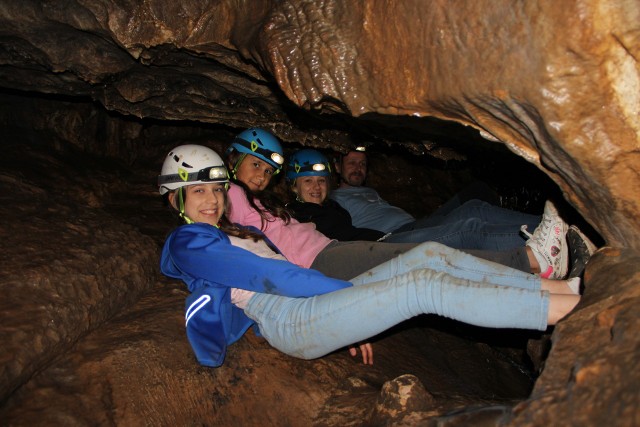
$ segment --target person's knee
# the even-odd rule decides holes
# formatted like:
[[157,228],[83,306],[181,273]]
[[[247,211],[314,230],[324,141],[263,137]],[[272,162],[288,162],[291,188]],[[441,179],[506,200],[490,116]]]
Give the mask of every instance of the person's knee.
[[451,250],[451,248],[441,243],[436,242],[432,241],[428,241],[422,243],[417,246],[418,249],[422,251],[443,252],[447,252],[447,251]]
[[475,217],[471,217],[463,220],[459,227],[457,229],[458,232],[467,231],[477,231],[481,229],[486,222],[483,219]]
[[488,202],[495,205],[499,204],[500,198],[498,194],[494,189],[484,182],[478,181],[471,184],[464,189],[459,193],[460,198],[463,202],[464,200],[479,199]]
[[475,208],[479,207],[490,206],[490,204],[485,201],[478,199],[472,199],[465,202],[461,205],[461,207],[470,208]]

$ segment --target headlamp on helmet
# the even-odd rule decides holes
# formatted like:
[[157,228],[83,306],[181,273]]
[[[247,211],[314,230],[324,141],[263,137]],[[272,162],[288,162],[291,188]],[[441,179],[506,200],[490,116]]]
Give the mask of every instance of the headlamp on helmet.
[[274,152],[272,154],[271,152],[270,158],[277,164],[281,167],[284,163],[284,157],[278,153]]
[[283,149],[277,138],[270,133],[260,128],[250,128],[238,134],[227,151],[227,155],[230,151],[235,150],[240,153],[252,155],[266,162],[276,169],[276,174],[280,171],[284,163]]
[[296,178],[304,176],[331,176],[331,167],[328,159],[323,154],[316,150],[312,149],[303,149],[293,154],[290,159],[287,170],[287,179],[293,182]]
[[220,156],[214,151],[207,147],[187,144],[174,148],[167,156],[164,162],[161,174],[158,178],[159,190],[161,194],[192,184],[214,182],[227,183],[229,179],[227,170]]
[[217,182],[228,182],[227,169],[223,166],[212,166],[200,170],[196,172],[190,173],[186,170],[180,167],[177,174],[172,174],[160,176],[158,178],[158,183],[160,186],[173,183],[193,183],[200,182],[198,183]]

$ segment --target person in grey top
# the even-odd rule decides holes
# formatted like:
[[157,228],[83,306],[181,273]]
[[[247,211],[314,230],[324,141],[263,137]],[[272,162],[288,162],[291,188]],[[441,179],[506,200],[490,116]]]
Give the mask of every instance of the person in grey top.
[[[559,215],[552,202],[547,201],[542,217],[495,206],[497,195],[486,185],[475,185],[457,194],[429,216],[417,219],[402,209],[387,202],[374,189],[364,185],[367,172],[367,159],[365,150],[356,148],[336,159],[334,166],[339,178],[339,187],[328,195],[350,214],[353,227],[376,230],[386,234],[379,240],[391,243],[416,243],[428,241],[436,241],[458,249],[477,249],[501,251],[525,247],[529,247],[547,277],[564,277],[566,273],[567,253],[567,233],[569,228]],[[533,235],[526,230],[535,230]]]

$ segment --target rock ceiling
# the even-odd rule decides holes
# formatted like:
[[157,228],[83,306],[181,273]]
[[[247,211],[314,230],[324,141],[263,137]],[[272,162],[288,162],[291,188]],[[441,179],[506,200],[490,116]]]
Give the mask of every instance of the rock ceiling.
[[[489,140],[497,139],[553,177],[569,199],[610,244],[640,248],[636,154],[640,136],[640,80],[638,72],[640,7],[634,0],[534,1],[513,2],[475,1],[219,1],[173,2],[164,0],[132,1],[5,1],[2,8],[3,40],[1,80],[5,87],[49,93],[90,96],[108,109],[142,117],[222,123],[241,128],[253,123],[271,128],[285,141],[340,144],[342,131],[314,129],[307,132],[291,122],[287,111],[297,106],[314,113],[338,112],[357,117],[375,113],[452,120],[476,128]],[[429,121],[424,122],[424,139],[428,139]]]
[[[110,111],[140,118],[168,121],[194,121],[241,128],[253,125],[269,128],[284,141],[313,146],[345,147],[353,130],[389,144],[402,144],[415,153],[428,151],[437,156],[456,156],[454,142],[479,132],[478,144],[499,142],[543,171],[559,186],[568,202],[598,231],[608,246],[597,255],[588,272],[592,293],[585,295],[585,308],[554,332],[555,349],[536,388],[518,416],[522,424],[541,425],[555,420],[537,421],[534,414],[544,411],[561,418],[571,415],[570,402],[615,401],[626,389],[623,352],[637,351],[638,316],[632,308],[638,297],[637,251],[640,247],[640,65],[640,3],[636,0],[497,1],[493,0],[228,1],[108,0],[23,1],[0,0],[0,87],[20,93],[38,93],[95,101]],[[606,373],[623,382],[598,397]],[[637,390],[623,400],[626,405],[639,402]],[[628,405],[619,410],[639,422],[637,413],[628,414]],[[601,361],[611,357],[617,361],[602,365]]]

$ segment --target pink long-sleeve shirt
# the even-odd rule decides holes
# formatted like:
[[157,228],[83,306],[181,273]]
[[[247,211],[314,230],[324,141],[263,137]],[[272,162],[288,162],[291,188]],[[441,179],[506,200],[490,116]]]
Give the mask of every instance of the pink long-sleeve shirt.
[[[263,229],[260,215],[249,203],[243,189],[234,184],[230,184],[228,195],[230,206],[226,216],[233,222],[243,225],[250,225],[262,230],[265,234],[278,248],[289,261],[302,267],[309,268],[317,256],[332,240],[318,231],[313,223],[301,223],[292,218],[287,225],[283,221],[268,214],[269,221],[265,221],[265,225]],[[261,207],[258,201],[257,205]]]

